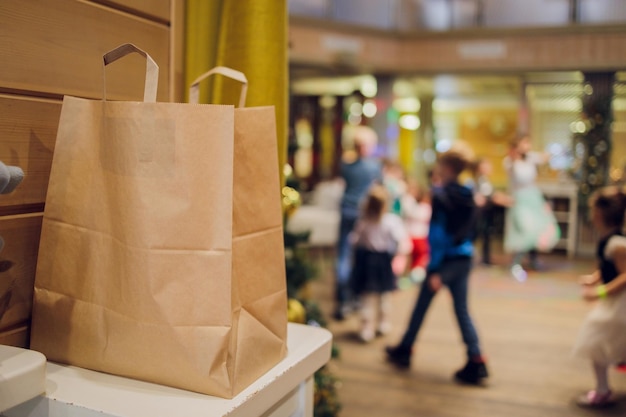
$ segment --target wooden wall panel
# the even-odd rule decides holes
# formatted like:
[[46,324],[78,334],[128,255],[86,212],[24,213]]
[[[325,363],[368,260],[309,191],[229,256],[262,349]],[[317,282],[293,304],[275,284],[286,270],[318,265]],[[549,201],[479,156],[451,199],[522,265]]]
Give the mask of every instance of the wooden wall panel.
[[6,164],[20,166],[25,172],[25,179],[13,193],[5,195],[0,195],[0,214],[7,210],[20,210],[17,206],[25,206],[21,210],[29,210],[35,205],[42,205],[45,201],[46,193],[61,107],[60,101],[42,99],[19,96],[0,95],[0,160]]
[[[63,94],[99,99],[103,91],[102,54],[123,43],[131,42],[144,49],[153,57],[160,67],[158,101],[168,101],[182,95],[182,69],[184,0],[0,0],[0,117],[0,160],[8,164],[21,166],[27,176],[13,194],[0,195],[0,235],[6,243],[0,254],[0,311],[4,311],[0,324],[0,343],[26,347],[29,342],[30,318],[43,208],[45,201]],[[145,60],[136,54],[107,67],[107,97],[111,99],[141,100],[145,74]],[[6,260],[12,262],[11,268],[3,270],[8,264]]]
[[[169,28],[165,25],[156,23],[92,3],[75,0],[23,0],[0,2],[0,56],[4,57],[0,70],[0,87],[4,88],[61,95],[66,94],[87,97],[98,98],[102,97],[102,54],[123,43],[131,42],[147,51],[160,67],[158,99],[162,101],[169,101]],[[115,99],[138,100],[142,97],[145,63],[137,54],[129,58],[113,64],[107,69],[108,97]]]
[[289,32],[289,59],[291,63],[317,64],[322,66],[335,67],[340,70],[353,71],[365,70],[372,71],[392,71],[396,69],[401,43],[397,37],[387,34],[337,29],[322,29],[318,26],[306,24],[298,24],[290,19]]
[[118,8],[159,21],[166,22],[170,21],[170,0],[91,0],[91,1]]
[[30,336],[30,332],[29,323],[24,324],[4,331],[0,331],[0,344],[20,347],[27,348],[29,345]]
[[32,306],[33,288],[41,227],[42,213],[34,213],[29,215],[13,216],[7,216],[0,218],[0,235],[5,241],[4,247],[0,254],[0,261],[4,262],[9,261],[13,263],[12,267],[6,271],[0,272],[0,312],[5,311],[0,323],[0,330],[10,329],[29,320]]
[[[427,37],[402,40],[402,47],[396,61],[396,70],[406,72],[454,72],[471,71],[482,72],[505,71],[546,71],[561,70],[566,71],[577,70],[581,71],[618,70],[626,68],[626,29],[621,33],[566,33],[513,35],[501,36],[494,38],[485,37],[465,39],[461,37],[447,37],[437,38]],[[472,56],[463,52],[471,49],[476,50],[478,55]]]

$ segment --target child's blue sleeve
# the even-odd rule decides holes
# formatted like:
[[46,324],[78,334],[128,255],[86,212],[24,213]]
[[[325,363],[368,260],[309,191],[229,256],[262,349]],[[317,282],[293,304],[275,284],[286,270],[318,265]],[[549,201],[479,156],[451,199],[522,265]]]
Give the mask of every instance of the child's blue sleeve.
[[439,219],[439,221],[432,221],[430,226],[428,238],[430,249],[430,261],[427,269],[429,273],[437,272],[440,268],[445,256],[447,248],[449,244],[449,237],[446,232],[445,223],[445,219]]

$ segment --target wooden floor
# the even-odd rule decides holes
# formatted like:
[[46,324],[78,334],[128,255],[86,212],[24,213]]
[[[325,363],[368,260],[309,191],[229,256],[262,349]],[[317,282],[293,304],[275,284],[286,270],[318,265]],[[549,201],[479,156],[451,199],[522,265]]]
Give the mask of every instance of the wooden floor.
[[[594,265],[589,261],[568,261],[564,256],[544,257],[545,272],[531,273],[527,282],[520,283],[512,279],[505,267],[475,268],[471,281],[471,308],[492,375],[486,387],[459,386],[453,382],[451,376],[464,363],[464,350],[454,318],[449,292],[445,291],[436,297],[414,349],[414,360],[410,371],[399,371],[384,361],[383,346],[399,341],[417,294],[416,288],[396,292],[394,300],[394,330],[391,335],[367,345],[356,340],[357,316],[342,322],[330,322],[330,328],[341,351],[341,358],[330,365],[341,380],[339,392],[343,406],[342,417],[376,416],[411,417],[537,417],[626,416],[626,374],[611,371],[612,384],[619,397],[618,406],[606,411],[583,411],[573,404],[573,398],[591,387],[593,382],[589,364],[571,358],[571,348],[581,322],[591,307],[579,299],[578,275],[588,272]],[[320,277],[312,287],[313,293],[320,301],[322,309],[329,314],[332,308],[332,256],[314,251],[313,256],[320,269]]]

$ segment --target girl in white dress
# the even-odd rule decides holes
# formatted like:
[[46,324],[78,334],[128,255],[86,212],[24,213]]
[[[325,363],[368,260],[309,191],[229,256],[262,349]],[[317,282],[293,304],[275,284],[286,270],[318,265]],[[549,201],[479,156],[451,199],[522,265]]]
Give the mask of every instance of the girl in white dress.
[[626,207],[626,190],[621,190],[616,187],[609,187],[599,191],[592,199],[592,223],[601,236],[597,249],[598,269],[590,275],[581,277],[584,299],[588,301],[600,300],[584,321],[573,352],[578,356],[591,360],[596,380],[595,389],[580,397],[577,402],[581,407],[601,408],[614,404],[608,380],[608,368],[626,362],[626,238],[624,234],[624,222]]
[[535,182],[537,177],[537,166],[545,163],[547,158],[541,154],[532,151],[529,137],[520,137],[511,143],[510,154],[505,159],[504,164],[509,177],[509,187],[514,201],[512,207],[508,208],[505,229],[505,239],[504,243],[505,251],[514,254],[512,272],[515,278],[521,281],[525,280],[526,273],[520,264],[525,254],[531,252],[531,266],[536,269],[537,265],[536,256],[536,250],[543,251],[551,251],[560,238],[560,231],[554,215]]
[[396,274],[400,271],[394,271],[393,264],[394,256],[399,255],[405,256],[411,251],[411,244],[403,223],[400,217],[388,211],[389,194],[384,186],[375,184],[371,188],[363,204],[362,213],[350,237],[354,249],[352,275],[352,290],[354,295],[360,297],[361,305],[360,311],[362,322],[360,337],[365,343],[371,341],[377,334],[384,335],[390,331],[391,292],[396,289]]

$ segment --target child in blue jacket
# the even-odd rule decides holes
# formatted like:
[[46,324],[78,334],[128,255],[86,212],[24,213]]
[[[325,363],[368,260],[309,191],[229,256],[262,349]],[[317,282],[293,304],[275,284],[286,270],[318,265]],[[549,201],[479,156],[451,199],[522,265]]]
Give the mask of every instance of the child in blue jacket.
[[458,177],[469,164],[469,158],[460,150],[453,149],[441,155],[438,164],[443,184],[433,190],[432,205],[432,215],[428,239],[431,250],[431,256],[427,271],[427,277],[423,284],[408,327],[399,345],[386,348],[387,357],[389,361],[402,368],[409,368],[410,364],[412,348],[425,316],[433,298],[443,285],[448,287],[452,295],[456,317],[467,349],[467,364],[454,375],[460,383],[478,384],[489,375],[480,349],[478,336],[468,310],[468,284],[472,262],[473,250],[472,236],[477,212],[472,191],[458,182]]

